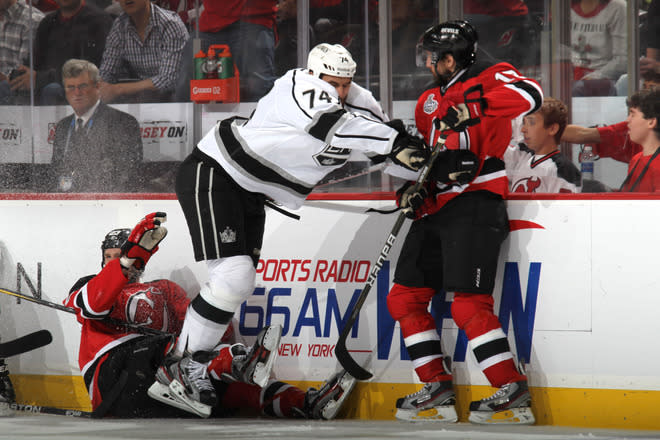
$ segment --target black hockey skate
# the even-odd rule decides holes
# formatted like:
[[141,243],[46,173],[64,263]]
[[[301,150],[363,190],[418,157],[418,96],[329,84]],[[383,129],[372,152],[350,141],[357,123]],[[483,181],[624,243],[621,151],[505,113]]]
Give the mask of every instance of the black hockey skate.
[[0,417],[13,415],[13,411],[10,406],[15,403],[15,394],[13,386],[9,376],[9,372],[6,364],[4,360],[0,358]]
[[452,423],[456,422],[458,418],[455,408],[455,395],[451,381],[427,382],[422,389],[414,393],[397,400],[396,405],[397,410],[395,417],[400,420],[418,422],[422,421]]
[[310,388],[306,392],[304,405],[302,409],[294,409],[300,416],[310,419],[317,419],[330,420],[334,419],[346,400],[349,396],[356,383],[356,379],[349,374],[344,370],[341,371],[332,376],[329,380],[322,385],[320,389]]
[[470,409],[469,421],[476,424],[511,424],[530,425],[535,423],[535,418],[531,409],[531,397],[528,388],[527,381],[523,380],[504,385],[491,396],[478,401],[471,402]]
[[208,376],[207,369],[207,363],[209,359],[209,353],[200,351],[178,360],[172,356],[167,356],[163,364],[156,372],[156,380],[147,392],[150,397],[170,405],[205,418],[210,416],[212,407],[217,404],[217,397],[213,386]]

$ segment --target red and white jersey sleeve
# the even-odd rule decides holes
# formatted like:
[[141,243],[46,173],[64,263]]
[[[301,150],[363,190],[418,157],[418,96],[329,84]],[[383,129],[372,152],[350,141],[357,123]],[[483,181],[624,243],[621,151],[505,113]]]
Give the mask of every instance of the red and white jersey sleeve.
[[499,63],[486,69],[477,75],[451,84],[444,93],[439,87],[425,91],[418,100],[415,112],[416,123],[419,131],[430,145],[435,145],[441,133],[437,130],[435,121],[443,118],[448,108],[464,101],[463,94],[474,86],[481,86],[487,107],[479,122],[461,133],[449,132],[445,146],[449,149],[469,149],[479,157],[480,163],[478,174],[473,181],[465,185],[437,183],[435,200],[428,199],[421,214],[433,214],[453,198],[464,192],[484,190],[505,196],[508,191],[508,182],[503,160],[503,156],[512,139],[512,122],[541,107],[543,100],[543,92],[537,82],[521,75],[514,67],[507,63]]

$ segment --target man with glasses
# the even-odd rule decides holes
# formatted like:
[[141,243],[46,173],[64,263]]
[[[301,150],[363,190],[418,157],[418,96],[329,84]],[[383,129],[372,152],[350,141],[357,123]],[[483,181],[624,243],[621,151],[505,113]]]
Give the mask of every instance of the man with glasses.
[[100,101],[100,79],[98,67],[86,60],[71,59],[66,62],[62,69],[63,84],[67,101],[75,112],[61,120],[56,125],[51,171],[48,186],[51,191],[62,192],[128,192],[137,190],[141,187],[139,169],[142,160],[143,150],[138,121],[133,116],[110,107]]

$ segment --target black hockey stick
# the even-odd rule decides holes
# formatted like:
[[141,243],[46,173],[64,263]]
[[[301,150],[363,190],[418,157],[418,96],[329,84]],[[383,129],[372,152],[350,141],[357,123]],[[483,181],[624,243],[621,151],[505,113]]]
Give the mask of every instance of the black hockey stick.
[[[384,245],[369,275],[365,285],[359,296],[353,309],[340,334],[335,347],[335,356],[343,368],[352,376],[359,380],[369,380],[373,375],[354,360],[346,346],[346,341],[349,333],[360,312],[369,292],[376,281],[379,272],[390,251],[405,220],[409,207],[400,212],[396,221],[386,240]],[[427,162],[422,168],[420,173],[412,189],[412,192],[418,191],[425,183],[430,173],[433,164],[440,153],[444,148],[444,144],[447,138],[447,134],[442,134],[438,140]]]
[[[41,299],[26,295],[4,288],[0,288],[0,293],[6,294],[21,299],[69,313],[76,314],[76,312],[73,308]],[[170,335],[170,333],[136,324],[118,320],[110,317],[107,317],[99,321],[112,325],[122,326],[140,333],[150,335]]]
[[50,332],[42,329],[10,341],[0,343],[0,359],[2,359],[28,352],[47,345],[52,342],[52,336]]
[[41,414],[58,415],[71,417],[92,418],[92,412],[78,410],[66,409],[54,407],[38,405],[29,405],[16,403],[12,403],[10,407],[12,410],[35,414]]

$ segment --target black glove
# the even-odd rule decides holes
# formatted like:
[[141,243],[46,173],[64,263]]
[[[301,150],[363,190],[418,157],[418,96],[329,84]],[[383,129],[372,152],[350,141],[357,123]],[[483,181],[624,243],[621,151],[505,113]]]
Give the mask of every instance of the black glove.
[[403,122],[401,119],[394,119],[383,123],[386,125],[396,130],[397,132],[402,133],[407,133],[407,131]]
[[399,201],[399,206],[405,213],[406,217],[413,219],[416,217],[416,212],[423,204],[425,198],[427,197],[428,193],[425,187],[423,186],[416,190],[414,184],[410,182],[406,182],[396,193]]
[[430,149],[421,138],[407,134],[406,132],[402,132],[395,139],[393,147],[389,157],[396,163],[404,167],[413,171],[419,170],[424,164],[430,155]]
[[479,168],[479,159],[471,150],[456,150],[453,149],[440,152],[437,157],[430,172],[430,179],[446,183],[453,183],[466,184],[473,180],[477,173]]

